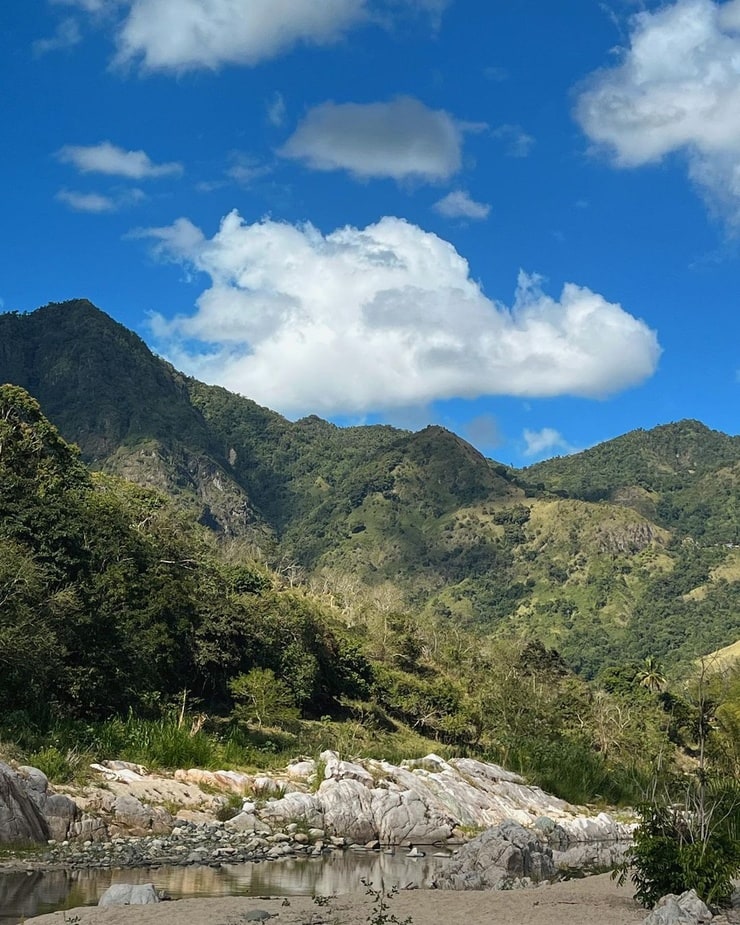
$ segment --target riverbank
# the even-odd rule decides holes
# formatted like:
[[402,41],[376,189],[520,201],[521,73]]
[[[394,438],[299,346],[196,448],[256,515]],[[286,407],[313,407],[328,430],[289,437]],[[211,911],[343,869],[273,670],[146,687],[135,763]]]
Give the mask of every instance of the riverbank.
[[[545,925],[630,925],[643,922],[646,912],[632,900],[631,884],[620,888],[607,874],[523,890],[450,892],[430,890],[403,890],[389,901],[389,912],[402,922],[410,916],[414,925],[436,925],[441,921],[449,925]],[[359,893],[338,896],[327,905],[318,905],[309,897],[233,897],[213,899],[191,899],[134,907],[84,907],[28,919],[35,925],[58,925],[76,918],[83,925],[179,925],[185,921],[190,925],[215,925],[245,923],[249,912],[264,910],[277,917],[275,925],[334,925],[365,925],[374,921],[373,898]]]

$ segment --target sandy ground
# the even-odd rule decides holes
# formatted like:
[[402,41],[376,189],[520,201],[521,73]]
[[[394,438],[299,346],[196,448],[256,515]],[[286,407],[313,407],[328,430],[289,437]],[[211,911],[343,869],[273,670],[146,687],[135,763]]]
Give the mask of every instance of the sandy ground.
[[[606,874],[527,890],[507,891],[443,891],[425,890],[403,891],[389,901],[388,912],[402,922],[410,915],[414,925],[562,925],[626,925],[642,922],[647,913],[633,901],[631,883],[620,888]],[[350,894],[337,897],[327,906],[317,906],[310,897],[291,897],[287,906],[283,897],[237,897],[181,900],[146,906],[111,907],[104,908],[88,907],[26,919],[34,925],[67,925],[76,920],[81,925],[243,925],[250,910],[264,909],[277,917],[276,925],[372,925],[374,918],[371,898],[362,895]]]

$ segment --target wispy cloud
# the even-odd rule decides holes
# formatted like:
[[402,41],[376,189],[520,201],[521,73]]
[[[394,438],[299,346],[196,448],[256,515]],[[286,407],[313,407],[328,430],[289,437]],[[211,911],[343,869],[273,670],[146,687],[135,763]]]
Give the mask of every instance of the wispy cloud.
[[107,140],[96,145],[84,146],[66,145],[59,151],[57,156],[62,162],[71,164],[81,172],[88,173],[94,172],[136,180],[158,178],[168,176],[180,176],[183,172],[183,165],[177,162],[155,164],[143,150],[128,151],[115,145]]
[[502,142],[504,146],[506,154],[511,157],[520,158],[528,157],[535,142],[534,137],[525,132],[521,126],[512,124],[503,124],[491,130],[492,137]]
[[57,27],[53,36],[35,41],[32,46],[34,54],[41,55],[54,51],[73,47],[81,42],[82,36],[78,22],[72,18],[65,18]]
[[131,189],[118,191],[113,194],[103,194],[96,192],[83,192],[62,188],[55,196],[56,200],[63,203],[76,212],[105,213],[118,211],[142,201],[146,197],[143,191],[138,189]]
[[97,193],[87,193],[66,189],[61,189],[56,195],[56,199],[75,211],[94,213],[102,213],[115,211],[118,208],[116,203],[111,197]]
[[525,443],[524,455],[530,457],[543,456],[547,454],[553,455],[558,453],[567,455],[579,451],[571,445],[555,428],[545,427],[538,431],[526,429],[522,432]]
[[473,200],[468,193],[462,190],[457,190],[449,193],[434,204],[433,209],[447,218],[460,218],[476,220],[485,220],[490,212],[490,205]]
[[286,117],[286,106],[284,98],[280,92],[275,92],[267,104],[266,110],[268,122],[275,127],[279,127],[284,124]]

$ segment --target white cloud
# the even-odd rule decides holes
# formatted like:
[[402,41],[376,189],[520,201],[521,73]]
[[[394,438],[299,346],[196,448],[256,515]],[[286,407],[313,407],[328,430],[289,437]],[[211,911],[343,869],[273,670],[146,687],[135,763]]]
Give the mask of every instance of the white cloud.
[[115,211],[117,208],[117,204],[111,197],[96,193],[84,193],[66,189],[62,189],[54,196],[57,200],[65,204],[75,211],[94,213],[102,213]]
[[634,16],[629,48],[625,50],[619,66],[594,73],[580,93],[575,116],[591,140],[611,153],[619,167],[634,167],[658,161],[672,152],[684,152],[688,157],[690,176],[700,187],[710,204],[722,210],[731,222],[740,222],[740,74],[740,0],[716,3],[711,0],[679,0],[674,4]]
[[467,192],[461,190],[457,190],[449,193],[433,205],[434,210],[447,218],[465,218],[477,220],[483,220],[487,218],[490,212],[490,205],[477,202],[471,198]]
[[107,141],[99,144],[90,146],[64,146],[58,153],[59,160],[74,166],[83,173],[94,172],[123,177],[129,179],[145,179],[180,175],[183,171],[182,165],[175,162],[160,164],[154,164],[143,150],[127,151]]
[[225,217],[211,240],[184,217],[170,226],[139,232],[155,241],[159,254],[210,276],[211,284],[199,297],[195,312],[168,320],[155,316],[153,327],[161,348],[175,364],[206,381],[218,383],[286,413],[353,413],[417,405],[443,398],[501,394],[524,396],[603,396],[639,383],[654,372],[660,351],[655,334],[642,322],[588,289],[567,283],[558,301],[543,293],[536,278],[521,275],[512,309],[488,299],[470,276],[468,264],[448,242],[398,218],[386,217],[362,230],[347,226],[325,236],[311,225],[294,226],[269,220],[247,225],[235,210]]
[[225,64],[253,65],[286,51],[299,42],[322,44],[334,42],[352,27],[365,20],[368,15],[366,0],[212,0],[133,0],[130,11],[118,34],[118,63],[139,61],[144,69],[178,71],[201,68],[216,69]]
[[390,102],[363,104],[326,102],[310,110],[291,137],[278,153],[284,157],[298,159],[313,169],[326,171],[344,169],[361,178],[385,177],[397,180],[412,178],[436,181],[448,178],[460,169],[462,134],[461,128],[449,114],[440,110],[431,110],[414,98],[401,97]]
[[566,454],[577,452],[559,432],[552,428],[546,427],[538,431],[524,429],[523,434],[526,446],[524,452],[524,456],[539,456],[548,453],[552,454],[556,451]]
[[72,18],[65,18],[57,27],[53,36],[43,39],[36,40],[33,44],[33,50],[35,54],[40,55],[53,51],[60,50],[72,47],[79,43],[82,39],[81,31],[76,20]]
[[94,213],[112,212],[136,204],[147,197],[141,189],[118,190],[114,195],[106,195],[94,192],[85,193],[64,188],[55,195],[56,200],[62,202],[75,211]]

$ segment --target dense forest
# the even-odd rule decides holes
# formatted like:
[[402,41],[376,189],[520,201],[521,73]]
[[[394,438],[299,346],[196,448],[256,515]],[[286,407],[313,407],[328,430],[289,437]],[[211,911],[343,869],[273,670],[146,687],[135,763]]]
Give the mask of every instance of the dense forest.
[[658,763],[695,748],[697,715],[712,709],[714,760],[735,772],[740,750],[740,683],[733,671],[697,673],[697,659],[740,636],[740,442],[691,420],[625,436],[584,453],[516,471],[486,459],[456,435],[435,426],[414,434],[389,427],[338,428],[313,416],[294,423],[237,395],[186,378],[149,352],[143,342],[85,301],[53,305],[28,315],[0,314],[0,397],[0,739],[24,751],[63,759],[71,748],[134,754],[134,726],[194,714],[202,718],[188,741],[217,743],[201,761],[258,762],[332,743],[359,752],[446,749],[498,759],[572,799],[632,799]]

